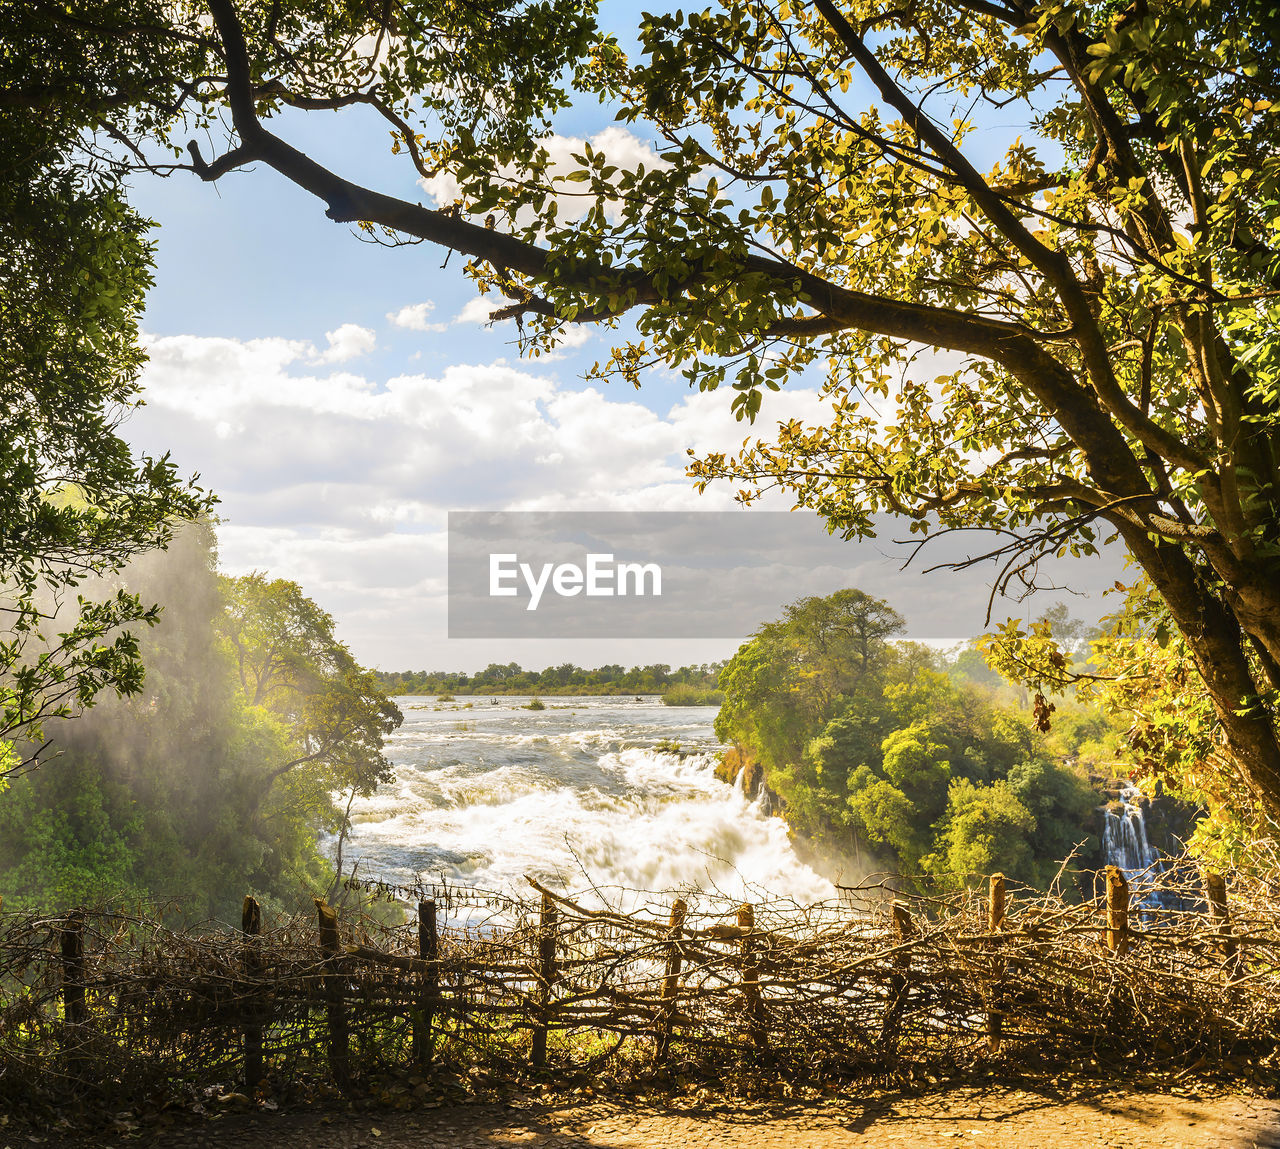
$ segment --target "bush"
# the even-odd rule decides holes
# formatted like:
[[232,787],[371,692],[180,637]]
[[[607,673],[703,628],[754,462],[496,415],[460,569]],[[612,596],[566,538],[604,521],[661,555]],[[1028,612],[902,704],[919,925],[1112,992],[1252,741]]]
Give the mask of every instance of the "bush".
[[723,693],[717,688],[710,686],[697,686],[687,683],[680,683],[669,688],[662,696],[663,704],[669,706],[719,706],[723,699]]

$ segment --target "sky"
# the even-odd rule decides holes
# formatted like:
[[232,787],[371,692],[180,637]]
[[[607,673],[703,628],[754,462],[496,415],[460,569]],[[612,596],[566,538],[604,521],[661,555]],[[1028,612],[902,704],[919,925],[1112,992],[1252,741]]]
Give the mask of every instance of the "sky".
[[[257,570],[295,581],[336,619],[338,634],[364,663],[387,669],[477,669],[494,660],[538,667],[555,663],[698,663],[730,656],[740,639],[448,639],[446,514],[460,510],[729,510],[734,505],[728,488],[698,495],[684,473],[687,449],[726,450],[788,418],[821,420],[825,404],[813,386],[790,386],[769,398],[755,429],[733,420],[727,393],[696,393],[671,371],[651,370],[641,389],[583,380],[592,363],[608,355],[610,333],[583,328],[553,356],[521,360],[512,323],[486,326],[489,307],[460,272],[464,260],[427,245],[387,249],[325,219],[322,203],[261,166],[206,185],[188,173],[135,177],[131,199],[156,224],[157,267],[143,326],[150,359],[142,380],[145,406],[130,416],[123,433],[139,450],[171,456],[219,495],[221,567],[232,575]],[[448,202],[448,181],[422,187],[404,162],[391,160],[385,128],[356,112],[284,115],[274,127],[295,146],[380,190],[428,203]],[[565,117],[553,146],[566,154],[588,138],[618,160],[653,162],[653,143],[614,123],[604,109],[579,109]],[[908,632],[914,638],[953,641],[980,633],[987,589],[971,577],[957,602],[951,634]],[[850,573],[867,560],[866,545],[849,544]],[[1027,614],[1027,605],[997,604],[996,618]],[[778,585],[777,606],[794,599],[793,587]],[[765,619],[743,617],[742,638]],[[883,559],[889,539],[870,544]],[[931,594],[949,594],[941,580]]]

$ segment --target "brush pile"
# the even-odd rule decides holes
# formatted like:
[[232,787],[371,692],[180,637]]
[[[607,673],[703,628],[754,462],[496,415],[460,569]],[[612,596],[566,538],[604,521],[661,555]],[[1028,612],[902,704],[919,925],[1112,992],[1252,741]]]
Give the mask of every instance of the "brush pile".
[[529,898],[452,887],[413,891],[423,899],[417,922],[395,929],[320,908],[319,918],[269,923],[255,935],[214,925],[176,930],[148,916],[79,911],[58,917],[0,913],[0,1098],[90,1096],[118,1104],[162,1095],[186,1102],[221,1091],[281,1090],[304,1080],[357,1089],[361,1081],[448,1071],[510,1077],[626,1065],[628,1072],[757,1073],[782,1081],[941,1078],[979,1066],[1018,1076],[1093,1070],[1166,1083],[1191,1076],[1272,1077],[1280,1042],[1280,897],[1273,881],[1233,874],[1226,882],[1228,912],[1192,867],[1170,867],[1158,891],[1135,886],[1124,918],[1102,898],[1073,904],[1056,895],[1012,890],[907,895],[878,882],[843,890],[840,901],[808,906],[761,897],[747,906],[707,891],[663,897],[597,888],[569,898],[537,884]]

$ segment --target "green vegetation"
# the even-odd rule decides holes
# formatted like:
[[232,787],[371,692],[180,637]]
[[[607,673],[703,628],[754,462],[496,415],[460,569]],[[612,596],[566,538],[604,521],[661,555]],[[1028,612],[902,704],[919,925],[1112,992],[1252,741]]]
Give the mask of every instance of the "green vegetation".
[[[1101,535],[1116,533],[1145,579],[1097,650],[1104,679],[1086,687],[1130,727],[1135,766],[1211,808],[1213,840],[1229,855],[1280,819],[1280,195],[1277,16],[1273,0],[1121,5],[1086,0],[946,0],[887,9],[839,0],[768,4],[726,0],[715,10],[643,15],[634,59],[595,27],[592,2],[311,6],[301,0],[113,1],[3,0],[0,371],[7,449],[0,463],[0,573],[11,630],[0,652],[0,783],[41,752],[45,719],[115,692],[144,709],[138,625],[157,615],[128,590],[71,606],[73,587],[167,541],[172,522],[208,506],[163,460],[135,460],[117,435],[142,363],[136,321],[151,270],[146,227],[123,197],[125,162],[145,163],[226,122],[232,137],[219,157],[189,149],[191,171],[209,182],[252,165],[302,185],[330,215],[391,243],[424,241],[462,252],[479,287],[502,297],[529,354],[551,351],[569,323],[636,321],[598,373],[638,382],[647,363],[677,366],[703,391],[729,385],[738,417],[756,419],[767,392],[821,369],[831,404],[823,425],[782,424],[735,455],[712,453],[691,463],[698,483],[730,482],[746,503],[777,487],[848,535],[870,533],[877,513],[905,515],[917,531],[990,527],[1006,532],[1007,577],[1028,574],[1041,554],[1093,551]],[[1063,718],[1050,701],[1073,680],[1073,660],[1050,625],[1006,624],[986,648],[991,660],[1034,692],[1034,725],[983,694],[977,653],[943,677],[925,653],[890,644],[893,615],[848,602],[865,627],[837,657],[798,608],[791,637],[763,630],[726,669],[725,728],[788,799],[792,815],[926,872],[998,857],[1031,873],[1054,826],[1070,824],[1070,787],[1031,769],[1057,770],[1037,737]],[[272,772],[269,795],[316,774],[355,793],[375,776],[368,736],[320,753],[329,706],[224,697],[216,674],[206,700],[169,715],[193,738],[226,709],[228,745],[212,758]],[[139,837],[164,837],[122,816],[116,773],[96,774],[72,755],[93,724],[61,737],[68,789],[24,810],[17,787],[7,817],[31,857],[63,858],[69,818],[102,847],[93,865],[129,884]],[[384,119],[413,176],[451,178],[457,198],[437,208],[378,194],[292,148],[282,136],[305,114],[356,105]],[[657,145],[663,162],[628,171],[588,146],[565,172],[542,146],[561,108],[598,99]],[[430,687],[460,693],[650,693],[674,685],[667,667],[596,678],[512,667]],[[332,670],[353,696],[351,720],[378,728],[374,684]],[[1032,794],[1061,792],[1063,807],[1038,810]],[[111,156],[91,152],[93,135],[114,141]],[[569,185],[582,212],[560,212]]]
[[261,577],[219,578],[213,569],[211,532],[191,526],[167,552],[138,560],[125,572],[129,588],[166,604],[159,623],[142,639],[141,652],[148,669],[145,688],[131,699],[102,701],[91,713],[52,727],[57,759],[15,779],[0,805],[0,891],[6,907],[56,911],[76,904],[176,898],[186,913],[237,920],[242,895],[253,891],[271,907],[293,908],[330,889],[335,872],[316,847],[319,834],[343,831],[346,813],[333,794],[367,793],[391,771],[382,751],[382,739],[399,724],[400,714],[332,635],[332,622],[291,583]]
[[723,692],[713,686],[699,685],[689,682],[680,682],[668,688],[663,694],[662,699],[665,706],[719,706],[723,700]]
[[887,604],[854,589],[822,598],[805,598],[787,607],[782,619],[763,625],[726,666],[720,676],[725,698],[715,725],[720,739],[730,744],[737,768],[762,767],[764,781],[785,803],[785,817],[796,831],[865,862],[884,862],[906,876],[926,874],[956,884],[997,870],[1039,887],[1051,879],[1062,859],[1093,832],[1093,810],[1101,801],[1078,766],[1066,765],[1065,756],[1100,748],[1109,735],[1105,718],[1080,714],[1048,741],[1023,709],[998,703],[989,691],[973,683],[966,672],[945,673],[928,650],[911,643],[890,641],[903,622]]
[[[442,701],[453,695],[616,695],[669,694],[691,689],[707,696],[716,691],[717,676],[723,664],[714,663],[682,667],[673,671],[666,663],[626,669],[620,663],[589,670],[567,663],[539,671],[525,670],[513,662],[505,665],[493,663],[477,673],[412,671],[398,672],[374,671],[381,690],[391,696],[436,695]],[[671,705],[699,705],[716,703],[671,701]],[[676,693],[677,698],[688,697],[687,693]]]
[[[13,425],[2,528],[22,618],[68,548],[92,569],[110,569],[112,549],[152,546],[182,496],[163,465],[136,468],[120,454],[109,412],[137,369],[132,320],[148,260],[113,166],[86,162],[76,141],[96,129],[141,163],[227,123],[232,135],[217,157],[189,144],[190,169],[207,182],[253,166],[305,187],[329,217],[392,244],[427,242],[460,252],[480,288],[502,298],[529,354],[552,350],[568,324],[637,318],[598,373],[638,381],[647,364],[677,366],[702,390],[731,385],[736,414],[754,420],[767,393],[814,369],[825,371],[831,415],[821,426],[787,422],[733,456],[711,453],[691,466],[699,482],[729,481],[746,502],[778,486],[844,533],[866,534],[881,511],[909,517],[915,530],[992,527],[1006,532],[1009,578],[1028,573],[1042,553],[1093,551],[1100,535],[1117,534],[1148,581],[1156,649],[1179,643],[1187,712],[1204,720],[1148,759],[1224,807],[1228,788],[1249,794],[1241,825],[1280,819],[1280,272],[1280,119],[1275,100],[1280,48],[1275,0],[1119,4],[1097,0],[945,0],[887,8],[844,0],[765,4],[726,0],[714,9],[643,14],[633,56],[595,26],[595,4],[559,0],[316,6],[297,0],[210,0],[207,6],[85,0],[72,17],[58,0],[0,0],[4,23],[5,250],[19,252],[3,285],[6,340],[36,334],[3,364]],[[9,733],[32,732],[64,694],[87,703],[100,688],[139,689],[135,649],[97,641],[146,609],[120,599],[89,611],[52,662],[13,646],[4,717]],[[366,171],[326,169],[285,140],[303,115],[354,106],[383,120],[410,176],[448,178],[454,199],[435,208],[364,187]],[[567,172],[543,145],[564,106],[607,105],[661,152],[661,162],[630,171],[586,145]],[[1063,669],[1041,635],[1010,623],[998,640],[1045,703]],[[50,479],[84,488],[88,516],[55,519],[46,496]],[[1193,743],[1216,762],[1206,782]]]
[[[85,152],[84,133],[98,123],[104,104],[136,88],[136,60],[86,44],[64,11],[59,22],[40,21],[23,5],[0,1],[4,48],[0,53],[0,217],[0,413],[4,442],[0,455],[0,722],[0,790],[7,774],[28,767],[44,748],[43,723],[92,703],[100,692],[130,696],[142,687],[135,625],[154,622],[155,610],[128,592],[100,595],[78,604],[76,588],[85,580],[119,570],[132,556],[166,544],[176,521],[207,511],[211,499],[180,478],[167,458],[136,458],[117,430],[138,402],[138,377],[145,359],[137,328],[153,268],[148,222],[127,205],[121,168]],[[40,99],[38,107],[23,106],[23,97]]]
[[[987,656],[1002,674],[1036,692],[1042,710],[1056,737],[1077,713],[1106,714],[1124,736],[1114,738],[1114,759],[1151,794],[1158,789],[1199,812],[1187,845],[1212,865],[1274,869],[1274,823],[1269,822],[1265,796],[1252,786],[1226,745],[1226,736],[1212,699],[1204,692],[1193,652],[1149,583],[1141,579],[1127,590],[1126,597],[1093,638],[1086,663],[1062,638],[1059,628],[1042,619],[1026,629],[1009,623],[984,641]],[[1087,710],[1047,713],[1045,695],[1060,699],[1074,694]]]

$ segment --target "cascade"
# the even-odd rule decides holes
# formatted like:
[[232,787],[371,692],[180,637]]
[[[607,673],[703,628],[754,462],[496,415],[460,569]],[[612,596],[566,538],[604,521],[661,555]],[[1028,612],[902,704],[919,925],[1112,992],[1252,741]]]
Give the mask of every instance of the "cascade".
[[1146,830],[1145,813],[1141,804],[1142,794],[1138,787],[1129,784],[1121,788],[1119,798],[1121,809],[1117,812],[1109,806],[1101,807],[1104,864],[1116,866],[1122,871],[1132,890],[1131,907],[1141,910],[1166,908],[1166,894],[1160,890],[1151,888],[1165,871],[1165,866],[1158,849],[1149,843]]

